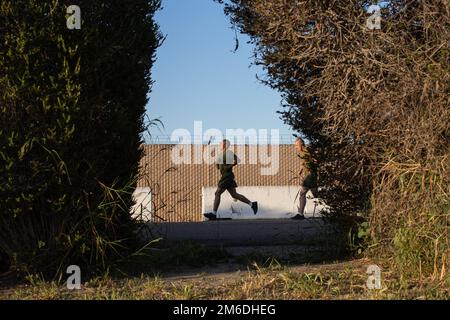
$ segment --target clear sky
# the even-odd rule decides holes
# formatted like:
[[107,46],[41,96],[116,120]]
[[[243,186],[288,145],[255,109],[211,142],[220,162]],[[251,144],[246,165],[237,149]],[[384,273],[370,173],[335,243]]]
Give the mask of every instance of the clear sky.
[[[157,53],[157,61],[153,69],[153,78],[155,82],[146,113],[151,119],[158,118],[165,124],[165,134],[170,135],[175,129],[184,128],[193,132],[194,121],[199,120],[203,121],[203,129],[216,128],[224,132],[227,128],[234,129],[279,129],[281,134],[289,135],[293,133],[288,126],[283,123],[276,111],[281,109],[281,97],[279,93],[260,83],[256,78],[256,74],[263,75],[264,71],[260,67],[250,66],[253,61],[251,44],[247,44],[248,36],[237,34],[241,45],[236,53],[232,52],[235,46],[235,33],[228,19],[224,14],[222,6],[210,0],[162,0],[163,9],[157,13],[156,18],[162,33],[168,37]],[[152,135],[162,135],[158,130],[152,129]]]

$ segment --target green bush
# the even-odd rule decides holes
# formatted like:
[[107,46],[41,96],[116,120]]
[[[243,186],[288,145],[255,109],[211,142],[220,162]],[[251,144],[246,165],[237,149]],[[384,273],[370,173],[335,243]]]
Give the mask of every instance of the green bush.
[[[153,18],[160,5],[159,0],[109,1],[4,0],[0,5],[0,159],[0,250],[9,256],[15,271],[51,275],[64,271],[69,264],[78,264],[83,268],[105,267],[109,262],[123,255],[131,244],[132,233],[129,209],[141,152],[140,147],[144,125],[143,118],[151,85],[151,69],[161,37]],[[77,5],[81,8],[82,30],[69,30],[66,26],[66,10],[69,5]]]

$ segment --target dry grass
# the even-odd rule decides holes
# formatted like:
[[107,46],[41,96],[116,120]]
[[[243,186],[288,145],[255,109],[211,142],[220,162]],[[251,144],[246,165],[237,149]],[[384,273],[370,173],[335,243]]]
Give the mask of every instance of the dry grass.
[[194,300],[217,299],[233,300],[238,299],[378,299],[450,299],[450,278],[440,282],[421,281],[411,282],[407,285],[391,272],[383,271],[382,276],[382,290],[368,290],[366,286],[367,277],[366,272],[367,266],[374,263],[366,259],[333,264],[309,266],[282,266],[276,263],[263,268],[256,264],[245,270],[221,274],[207,273],[201,273],[189,276],[165,277],[159,277],[144,275],[139,277],[123,279],[108,277],[96,278],[84,283],[81,290],[69,291],[65,287],[54,282],[46,282],[36,279],[29,285],[24,285],[0,291],[0,299],[35,299],[39,300],[66,299],[83,299],[92,300],[105,299],[109,300],[136,299],[164,300],[169,299]]

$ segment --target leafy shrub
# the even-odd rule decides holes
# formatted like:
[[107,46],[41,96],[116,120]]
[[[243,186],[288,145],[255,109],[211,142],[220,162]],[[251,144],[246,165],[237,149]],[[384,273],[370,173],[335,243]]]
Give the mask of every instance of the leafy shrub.
[[[64,270],[69,264],[78,264],[83,268],[105,267],[110,261],[124,254],[132,238],[132,228],[129,211],[132,201],[131,196],[141,154],[140,145],[144,128],[143,117],[151,84],[151,68],[162,37],[152,17],[161,4],[158,0],[108,1],[4,0],[0,6],[0,125],[0,249],[11,258],[12,268],[20,272],[40,273],[51,275]],[[77,5],[81,8],[82,30],[69,30],[66,26],[66,10],[69,5]]]

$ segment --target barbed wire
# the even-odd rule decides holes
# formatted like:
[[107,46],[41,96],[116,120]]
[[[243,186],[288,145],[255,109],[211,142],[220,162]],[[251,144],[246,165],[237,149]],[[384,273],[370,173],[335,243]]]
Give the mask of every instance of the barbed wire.
[[[144,142],[147,144],[199,144],[207,145],[208,144],[217,144],[222,140],[219,138],[212,138],[201,136],[188,135],[184,136],[180,136],[172,137],[168,135],[146,135],[144,138]],[[291,134],[281,134],[272,136],[268,135],[253,137],[245,136],[247,135],[239,136],[225,137],[234,145],[248,144],[249,145],[272,144],[295,144],[296,137]]]

